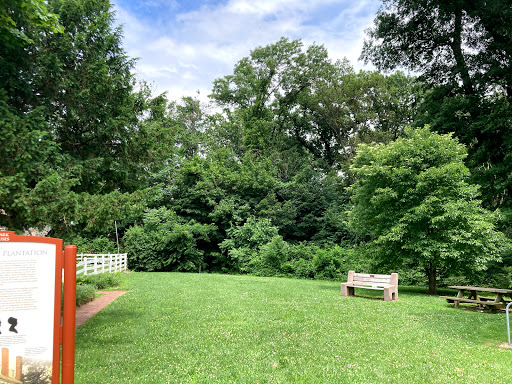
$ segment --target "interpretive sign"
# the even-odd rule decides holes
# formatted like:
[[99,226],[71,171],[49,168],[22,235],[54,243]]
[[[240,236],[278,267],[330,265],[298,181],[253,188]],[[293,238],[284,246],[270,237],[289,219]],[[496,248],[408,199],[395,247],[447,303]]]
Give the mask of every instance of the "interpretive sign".
[[26,383],[54,384],[59,383],[60,375],[61,312],[62,269],[63,263],[62,240],[58,239],[28,236],[19,236],[10,231],[0,231],[0,334],[1,360],[0,383]]

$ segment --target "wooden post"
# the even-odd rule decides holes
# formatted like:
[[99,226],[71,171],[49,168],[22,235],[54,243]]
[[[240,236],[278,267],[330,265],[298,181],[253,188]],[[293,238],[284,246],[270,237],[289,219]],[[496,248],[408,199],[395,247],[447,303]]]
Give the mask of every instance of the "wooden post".
[[18,356],[16,358],[16,370],[15,377],[16,379],[21,381],[22,373],[22,357]]
[[345,297],[349,296],[353,296],[355,291],[353,287],[348,287],[348,285],[352,283],[354,281],[354,277],[355,271],[352,270],[348,272],[347,282],[341,284],[341,296]]
[[1,370],[1,374],[7,377],[9,376],[9,350],[6,348],[2,348],[2,353]]
[[64,297],[63,320],[62,360],[62,384],[74,384],[75,343],[75,327],[76,305],[76,255],[77,247],[74,245],[69,245],[65,247],[64,260]]

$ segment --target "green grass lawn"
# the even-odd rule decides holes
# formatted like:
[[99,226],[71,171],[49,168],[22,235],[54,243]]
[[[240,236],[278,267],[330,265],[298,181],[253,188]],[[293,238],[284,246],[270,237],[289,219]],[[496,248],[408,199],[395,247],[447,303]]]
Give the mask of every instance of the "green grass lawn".
[[356,290],[362,297],[340,298],[339,283],[335,282],[204,274],[154,273],[132,273],[124,276],[121,288],[129,291],[79,328],[76,337],[76,367],[75,382],[79,384],[116,383],[370,383],[512,383],[512,350],[497,348],[500,343],[507,341],[505,313],[492,314],[454,308],[438,297],[425,295],[416,290],[400,287],[398,302],[384,302],[380,291]]

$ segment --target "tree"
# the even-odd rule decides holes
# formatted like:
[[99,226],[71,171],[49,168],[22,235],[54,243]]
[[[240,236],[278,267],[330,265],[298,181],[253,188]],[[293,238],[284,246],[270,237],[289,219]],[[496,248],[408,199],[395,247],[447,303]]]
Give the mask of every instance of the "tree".
[[277,43],[254,49],[248,57],[242,59],[235,66],[233,75],[229,75],[214,81],[213,91],[210,97],[227,110],[233,112],[243,126],[244,145],[249,149],[257,153],[269,154],[272,149],[287,147],[290,143],[286,141],[286,134],[289,129],[289,113],[296,105],[301,96],[323,73],[326,68],[330,66],[327,56],[327,52],[323,46],[312,45],[304,53],[301,40],[290,41],[283,37]]
[[406,0],[384,0],[384,6],[375,19],[375,26],[368,31],[369,38],[364,45],[362,56],[366,61],[371,61],[380,69],[389,70],[397,68],[407,68],[421,74],[421,78],[433,87],[423,107],[423,113],[416,125],[430,124],[433,130],[443,133],[453,132],[468,149],[469,156],[466,161],[473,175],[473,181],[482,185],[482,198],[486,207],[501,207],[505,214],[512,217],[512,180],[509,176],[511,171],[512,133],[510,128],[512,112],[512,35],[510,27],[512,20],[512,3],[507,0],[480,1]]
[[478,1],[457,0],[448,2],[441,0],[384,0],[384,6],[375,19],[375,27],[368,31],[370,40],[365,41],[362,56],[366,61],[370,60],[381,69],[393,69],[398,66],[408,68],[419,73],[433,85],[449,84],[460,89],[465,95],[483,94],[498,86],[510,97],[512,96],[512,37],[509,26],[512,19],[512,6],[508,0]]
[[136,270],[157,271],[200,271],[204,266],[204,252],[199,243],[209,241],[209,234],[216,228],[212,225],[204,225],[192,221],[186,222],[172,211],[163,207],[158,209],[152,209],[145,212],[142,226],[136,225],[129,228],[123,239],[124,244],[130,256],[128,261],[129,267]]
[[23,365],[22,382],[28,384],[50,384],[52,380],[52,365],[50,361],[47,361],[35,359],[27,359],[23,358]]
[[59,215],[66,216],[69,212],[74,210],[75,203],[70,195],[70,190],[77,181],[70,175],[59,174],[59,166],[66,158],[59,152],[59,146],[52,140],[52,136],[47,131],[47,124],[41,115],[41,111],[36,109],[25,114],[20,114],[8,104],[8,98],[5,90],[0,90],[0,125],[2,133],[0,137],[0,150],[2,157],[0,164],[0,225],[14,230],[33,226],[37,227],[49,224],[47,212],[59,206]]
[[324,160],[329,168],[345,169],[353,156],[358,143],[375,141],[388,142],[400,136],[402,127],[413,122],[420,102],[422,98],[421,85],[416,79],[399,72],[389,76],[376,72],[361,71],[356,74],[347,61],[337,62],[323,72],[322,77],[316,80],[309,88],[304,90],[295,107],[288,112],[290,121],[289,134],[318,159]]
[[[241,136],[246,149],[265,155],[280,156],[281,164],[286,151],[295,150],[285,161],[293,165],[293,158],[303,157],[305,152],[312,155],[324,169],[342,168],[352,156],[356,143],[369,138],[388,141],[398,135],[401,127],[412,121],[420,96],[415,79],[399,73],[388,77],[374,72],[364,72],[356,73],[346,60],[333,63],[329,59],[324,46],[312,45],[303,51],[301,40],[290,41],[284,38],[274,44],[257,48],[247,57],[238,62],[232,75],[215,80],[211,98],[224,108],[226,119],[217,124],[230,140]],[[235,149],[240,152],[240,144],[236,141]]]
[[58,15],[49,12],[45,0],[4,0],[4,4],[0,10],[0,38],[4,43],[8,41],[15,45],[33,44],[33,40],[27,35],[27,27],[31,25],[43,27],[53,31],[62,33],[64,29],[59,23]]
[[[166,153],[154,150],[167,143],[166,130],[157,124],[144,124],[146,111],[151,101],[149,89],[143,84],[139,92],[134,92],[133,59],[128,58],[121,46],[122,30],[113,27],[114,17],[109,0],[92,0],[10,1],[0,11],[0,32],[5,39],[0,39],[0,126],[2,131],[0,150],[5,155],[0,167],[0,224],[14,230],[50,225],[55,236],[77,235],[73,232],[84,230],[89,234],[111,227],[114,219],[130,219],[144,208],[151,196],[151,191],[146,190],[146,176],[153,166],[164,161]],[[25,37],[5,28],[5,23],[22,32]]]
[[411,268],[420,268],[426,273],[429,283],[429,293],[434,294],[436,290],[436,279],[439,274],[451,274],[485,269],[487,262],[498,259],[506,244],[505,236],[495,229],[497,213],[484,210],[478,197],[478,187],[468,183],[469,172],[463,161],[466,156],[466,149],[449,135],[434,134],[427,127],[416,130],[406,128],[404,137],[386,145],[360,145],[351,169],[357,180],[351,188],[353,205],[349,214],[349,221],[352,228],[362,236],[366,236],[380,262],[388,267],[402,265]]
[[34,67],[30,52],[34,46],[34,41],[39,34],[49,35],[63,32],[63,27],[60,23],[57,15],[49,11],[45,0],[4,0],[0,9],[0,89],[5,89],[9,104],[15,108],[18,113],[28,112],[26,100],[32,95],[32,88],[30,84],[33,79]]
[[135,78],[132,72],[136,61],[128,57],[122,47],[122,28],[114,26],[114,13],[108,0],[50,0],[48,5],[52,11],[58,14],[66,32],[59,34],[38,34],[30,53],[36,69],[31,76],[32,95],[26,102],[32,105],[42,107],[49,125],[49,130],[59,144],[63,152],[69,155],[68,167],[75,167],[80,182],[73,189],[78,192],[107,193],[117,189],[124,191],[133,191],[139,187],[143,169],[139,166],[139,160],[145,155],[139,144],[145,133],[139,127],[149,94],[148,89],[143,86],[139,92],[134,92]]

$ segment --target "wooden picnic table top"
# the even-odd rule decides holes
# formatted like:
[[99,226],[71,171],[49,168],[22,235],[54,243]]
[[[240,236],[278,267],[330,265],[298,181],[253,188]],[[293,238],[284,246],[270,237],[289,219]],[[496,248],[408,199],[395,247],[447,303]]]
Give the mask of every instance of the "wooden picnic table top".
[[477,291],[482,292],[491,292],[504,294],[508,294],[512,293],[512,290],[510,289],[489,288],[484,287],[464,286],[449,286],[449,288],[461,290]]

